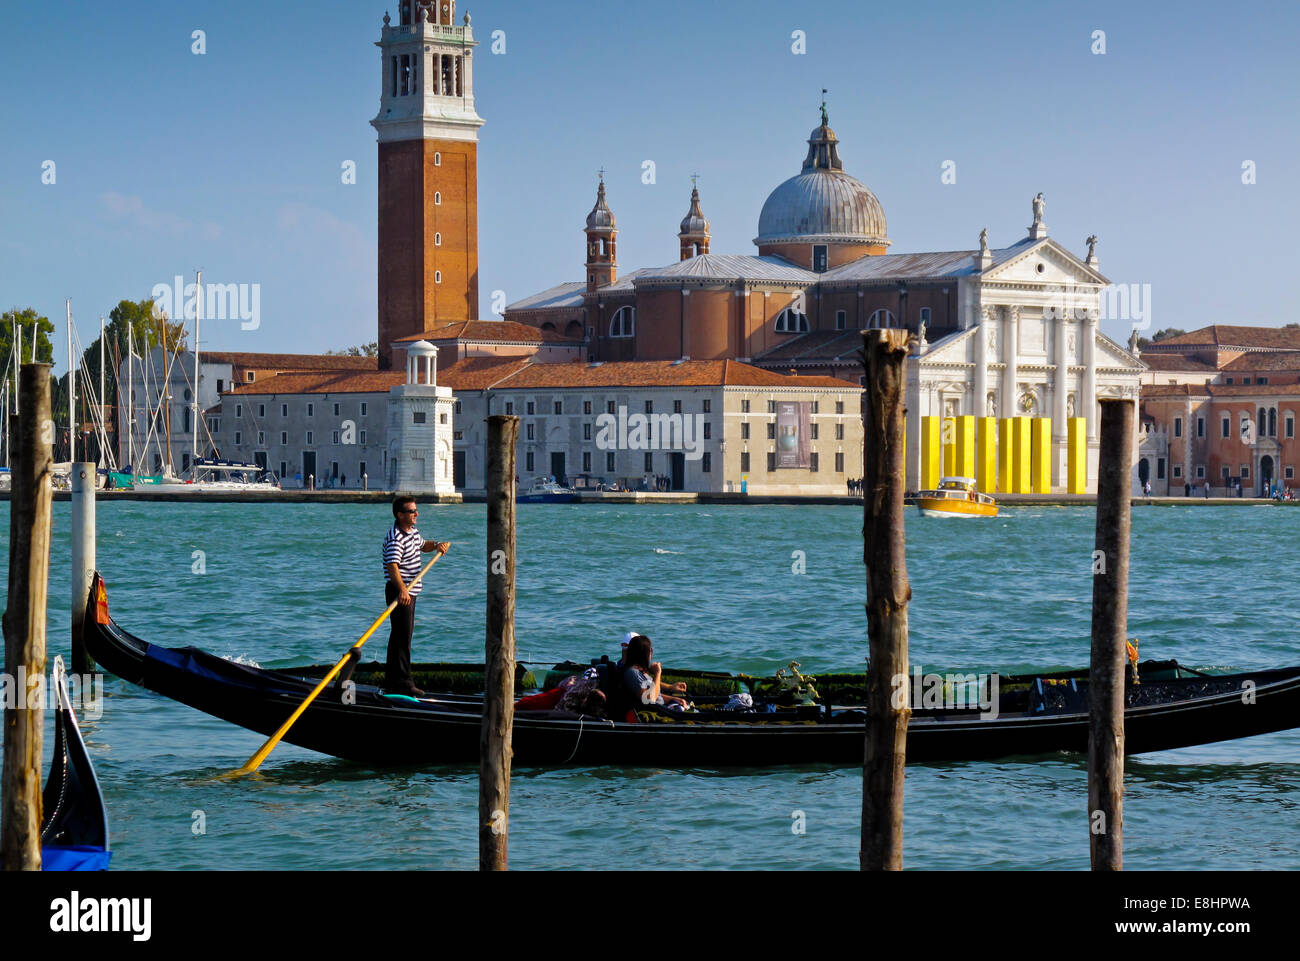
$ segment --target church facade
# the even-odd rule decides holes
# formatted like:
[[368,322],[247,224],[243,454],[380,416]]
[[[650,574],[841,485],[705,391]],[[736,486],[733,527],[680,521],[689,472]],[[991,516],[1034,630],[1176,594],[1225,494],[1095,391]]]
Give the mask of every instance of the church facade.
[[1138,401],[1143,365],[1137,357],[1099,331],[1102,292],[1110,283],[1099,270],[1094,236],[1082,258],[1048,236],[1043,195],[1034,198],[1028,235],[1007,246],[993,249],[982,231],[977,248],[942,252],[891,253],[883,207],[869,188],[845,172],[837,137],[823,107],[822,122],[811,134],[801,172],[775,189],[761,207],[754,254],[732,255],[712,253],[710,229],[696,188],[678,234],[680,260],[661,268],[636,269],[620,277],[617,259],[617,224],[603,179],[585,228],[585,280],[561,284],[509,306],[505,317],[557,335],[585,339],[592,361],[738,360],[772,371],[862,381],[858,351],[864,328],[905,328],[917,335],[908,380],[908,485],[913,491],[933,485],[941,473],[970,474],[989,492],[1094,492],[1101,399]]

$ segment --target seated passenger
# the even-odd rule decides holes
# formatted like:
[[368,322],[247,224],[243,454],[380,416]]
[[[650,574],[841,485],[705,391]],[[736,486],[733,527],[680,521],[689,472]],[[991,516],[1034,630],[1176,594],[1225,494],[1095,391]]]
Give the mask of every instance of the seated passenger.
[[685,694],[685,682],[667,686],[662,683],[662,667],[660,663],[653,661],[653,646],[649,638],[642,635],[637,635],[629,641],[625,657],[626,670],[623,675],[625,690],[635,704],[667,706],[685,709],[688,705],[685,699],[666,692],[670,690]]

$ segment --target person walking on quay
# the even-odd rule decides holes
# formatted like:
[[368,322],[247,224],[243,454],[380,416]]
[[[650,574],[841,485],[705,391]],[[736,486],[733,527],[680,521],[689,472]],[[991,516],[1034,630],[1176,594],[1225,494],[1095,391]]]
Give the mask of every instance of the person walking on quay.
[[1152,489],[1149,480],[1144,482],[1143,488],[1144,494],[1147,498],[1151,498],[1151,491]]
[[1192,492],[1190,482],[1185,482],[1185,496],[1190,498],[1192,496]]
[[1204,498],[1209,499],[1211,495],[1210,486],[1208,480],[1204,484]]
[[414,685],[411,669],[411,649],[417,600],[424,584],[408,585],[420,572],[422,554],[435,552],[446,555],[451,545],[445,542],[425,541],[415,525],[419,512],[414,498],[399,495],[393,502],[394,524],[383,541],[383,562],[385,574],[386,604],[398,603],[391,617],[391,626],[387,657],[385,689],[390,693],[421,696],[425,693]]

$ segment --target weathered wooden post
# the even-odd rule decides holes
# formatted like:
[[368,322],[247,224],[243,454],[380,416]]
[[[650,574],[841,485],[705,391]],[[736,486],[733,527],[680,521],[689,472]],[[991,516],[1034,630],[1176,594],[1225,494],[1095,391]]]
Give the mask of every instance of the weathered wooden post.
[[1122,809],[1124,762],[1124,713],[1131,514],[1130,479],[1134,425],[1132,401],[1102,400],[1095,550],[1093,557],[1094,580],[1089,688],[1090,701],[1088,791],[1091,869],[1122,871],[1123,828]]
[[97,465],[91,461],[72,465],[71,486],[71,651],[73,673],[84,677],[95,671],[94,661],[85,650],[83,635],[83,623],[90,585],[96,566],[96,493]]
[[905,372],[909,335],[905,329],[864,331],[864,360],[866,379],[862,402],[864,429],[863,475],[865,507],[864,535],[869,655],[860,866],[862,870],[901,870],[903,866],[903,808],[906,737],[911,711],[908,690],[908,604],[911,594],[906,568],[904,515],[905,471],[904,444],[905,416]]
[[503,871],[508,869],[508,830],[516,658],[514,627],[516,554],[516,452],[519,418],[495,414],[488,418],[488,441],[486,477],[487,505],[487,588],[485,694],[480,734],[479,863],[481,871]]
[[8,599],[3,619],[5,642],[5,672],[14,688],[14,709],[4,708],[3,772],[0,781],[0,870],[41,870],[40,839],[42,816],[41,780],[43,709],[28,709],[27,695],[33,681],[42,684],[46,663],[47,594],[52,512],[52,447],[54,434],[49,383],[50,365],[32,363],[21,366],[19,389],[21,415],[12,415],[9,424],[13,447]]

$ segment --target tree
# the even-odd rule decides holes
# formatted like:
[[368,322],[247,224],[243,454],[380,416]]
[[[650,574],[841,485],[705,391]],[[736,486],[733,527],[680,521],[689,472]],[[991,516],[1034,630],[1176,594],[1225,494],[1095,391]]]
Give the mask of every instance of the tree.
[[364,345],[354,346],[336,351],[327,351],[325,356],[369,357],[378,357],[378,351],[377,342],[370,342]]
[[53,363],[53,346],[49,335],[53,333],[55,328],[48,318],[40,315],[32,308],[20,310],[15,308],[0,315],[0,364],[9,361],[15,340],[14,328],[16,324],[22,329],[22,363],[35,361],[45,363]]

